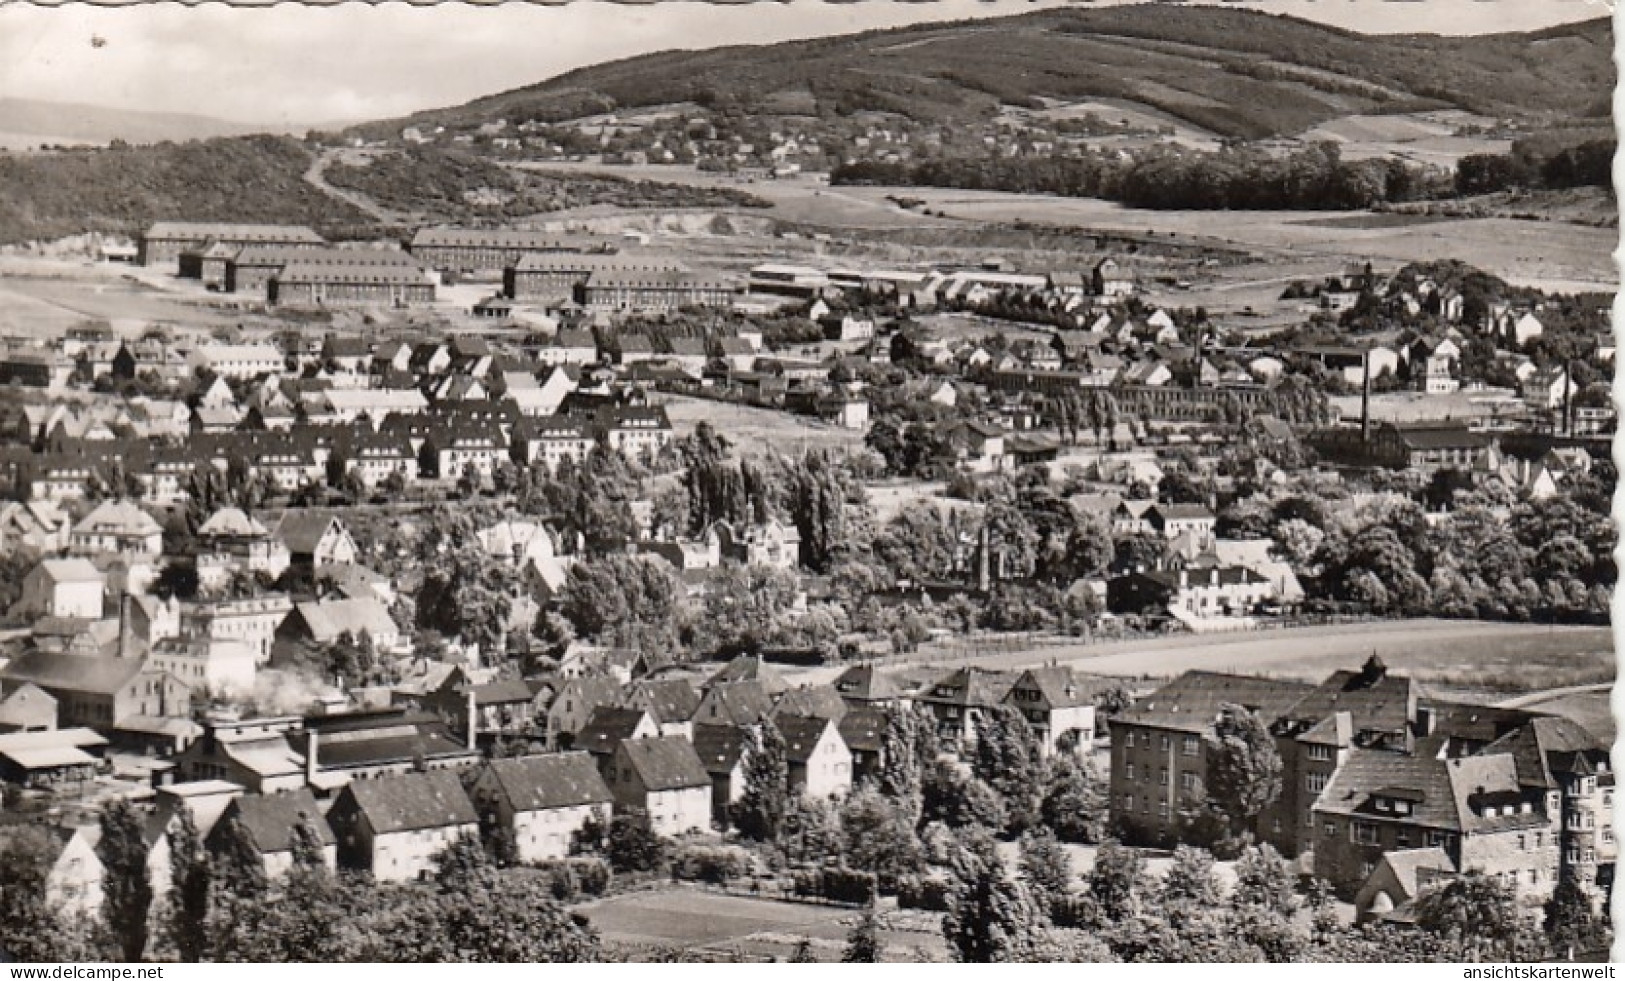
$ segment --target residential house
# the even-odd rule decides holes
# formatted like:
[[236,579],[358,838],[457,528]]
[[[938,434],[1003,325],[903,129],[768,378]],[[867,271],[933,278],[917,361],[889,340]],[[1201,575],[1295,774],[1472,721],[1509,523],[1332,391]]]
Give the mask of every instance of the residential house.
[[545,729],[548,746],[557,749],[567,749],[573,746],[575,738],[598,707],[615,705],[621,698],[620,682],[605,674],[593,674],[569,678],[560,685],[545,710]]
[[773,719],[784,740],[790,790],[814,799],[843,796],[851,790],[853,775],[851,753],[835,722],[828,718],[797,715],[778,715]]
[[136,557],[156,557],[163,553],[163,529],[154,518],[135,504],[123,501],[104,501],[74,526],[70,536],[69,549],[82,555],[113,554]]
[[426,878],[432,871],[435,857],[458,838],[477,836],[480,819],[457,774],[447,770],[376,777],[372,779],[352,781],[344,787],[326,815],[337,839],[339,861],[344,867],[369,872],[377,882],[398,882]]
[[11,611],[13,616],[47,616],[96,620],[102,616],[105,575],[85,558],[45,559],[24,576],[21,594]]
[[283,878],[295,865],[296,830],[303,824],[316,833],[324,865],[331,871],[337,868],[337,841],[312,791],[304,787],[275,793],[240,795],[231,800],[212,829],[206,833],[206,844],[213,853],[220,854],[247,843],[259,857],[266,877],[273,881]]
[[712,781],[712,812],[718,822],[726,825],[731,807],[742,797],[745,789],[745,767],[751,731],[745,727],[730,725],[696,724],[693,728],[692,743],[697,755]]
[[286,546],[292,564],[316,571],[327,565],[355,564],[359,559],[359,549],[343,524],[336,516],[295,509],[286,512],[275,530],[275,535]]
[[599,706],[593,710],[586,723],[576,735],[572,748],[590,753],[600,766],[607,766],[613,761],[616,749],[622,742],[633,739],[653,738],[662,735],[659,725],[649,713],[642,709]]
[[1017,677],[1015,673],[989,670],[971,666],[955,670],[928,684],[913,696],[914,702],[929,709],[937,721],[941,737],[954,742],[974,742],[977,725],[988,711],[1004,702]]
[[276,630],[273,646],[273,658],[279,647],[297,645],[321,646],[334,643],[347,634],[358,643],[364,634],[381,652],[401,649],[402,635],[387,607],[377,599],[364,597],[352,599],[322,600],[293,603],[293,608]]
[[908,700],[905,691],[890,675],[870,664],[857,664],[846,669],[830,683],[835,692],[853,708],[868,706],[884,708],[907,704]]
[[713,782],[689,740],[676,737],[661,736],[620,742],[608,769],[607,778],[617,811],[637,811],[647,815],[653,830],[659,835],[673,837],[689,831],[709,830],[712,817]]
[[563,858],[570,854],[573,837],[591,819],[607,827],[614,797],[600,775],[592,757],[586,753],[574,752],[491,760],[482,765],[470,784],[469,795],[486,828],[501,828],[511,836],[519,861],[529,863]]
[[633,683],[624,693],[621,703],[622,707],[646,711],[655,722],[661,735],[690,737],[693,733],[693,719],[701,700],[700,695],[686,679],[680,678],[644,679]]
[[750,525],[738,530],[726,521],[717,521],[709,527],[707,534],[717,537],[721,558],[745,565],[759,565],[794,571],[800,564],[801,537],[798,529],[792,524],[770,519],[764,523]]
[[1047,757],[1068,748],[1075,756],[1090,753],[1097,732],[1095,698],[1108,684],[1105,679],[1080,677],[1065,667],[1044,667],[1024,670],[1011,686],[1003,702],[1021,712],[1037,738],[1041,754]]
[[0,734],[53,731],[57,728],[58,708],[57,700],[45,691],[30,683],[24,683],[0,699]]
[[30,652],[14,659],[0,671],[0,695],[9,695],[25,684],[31,684],[58,700],[58,724],[65,727],[85,726],[108,734],[133,723],[138,725],[144,720],[183,719],[190,717],[191,688],[170,674],[153,668],[145,658],[85,654]]

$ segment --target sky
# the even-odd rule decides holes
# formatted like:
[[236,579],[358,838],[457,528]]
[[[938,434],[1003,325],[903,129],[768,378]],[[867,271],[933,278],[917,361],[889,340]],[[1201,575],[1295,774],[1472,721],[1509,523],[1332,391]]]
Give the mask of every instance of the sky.
[[[1066,4],[1067,0],[939,0],[909,3],[875,0],[836,4],[813,0],[717,4],[668,0],[659,3],[617,4],[581,0],[557,7],[523,3],[410,6],[404,3],[311,5],[290,3],[253,7],[146,2],[121,6],[0,4],[0,96],[204,115],[263,126],[307,126],[393,117],[535,83],[574,68],[658,50],[772,42],[940,20],[998,16]],[[1604,0],[1244,0],[1233,5],[1298,16],[1369,33],[1418,32],[1465,34],[1534,29],[1609,14]],[[1100,6],[1123,0],[1092,0]]]

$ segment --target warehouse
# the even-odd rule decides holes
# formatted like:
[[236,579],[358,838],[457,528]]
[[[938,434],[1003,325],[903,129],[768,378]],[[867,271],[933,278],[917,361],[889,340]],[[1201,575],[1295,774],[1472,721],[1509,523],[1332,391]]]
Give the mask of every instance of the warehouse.
[[441,228],[422,228],[414,234],[407,250],[427,267],[444,271],[475,272],[500,272],[516,265],[528,254],[586,253],[607,254],[618,250],[615,240],[599,236],[555,232],[490,229]]
[[241,248],[252,245],[268,245],[295,248],[317,248],[325,244],[324,239],[310,228],[301,226],[254,224],[177,222],[157,222],[141,236],[137,258],[141,265],[152,266],[178,260],[182,253],[189,250],[200,251],[215,243]]
[[387,266],[303,264],[297,263],[286,266],[269,281],[266,300],[272,305],[313,307],[370,305],[395,307],[434,302],[435,287],[422,270],[411,267]]

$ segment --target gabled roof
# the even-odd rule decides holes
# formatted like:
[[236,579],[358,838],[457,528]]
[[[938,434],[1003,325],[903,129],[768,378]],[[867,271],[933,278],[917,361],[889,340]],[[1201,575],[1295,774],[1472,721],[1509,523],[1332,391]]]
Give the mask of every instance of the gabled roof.
[[299,510],[290,510],[283,515],[275,533],[294,554],[312,554],[330,528],[339,521],[336,516]]
[[872,665],[854,665],[841,673],[831,685],[840,697],[856,701],[878,701],[899,698],[903,693],[901,687],[887,674]]
[[703,766],[709,773],[725,775],[731,773],[744,757],[750,736],[749,730],[739,726],[696,723],[693,728],[693,746]]
[[456,773],[448,769],[386,776],[350,782],[342,794],[352,798],[357,809],[364,815],[375,834],[383,834],[443,828],[462,825],[477,825],[479,818]]
[[878,753],[881,749],[888,720],[885,710],[871,706],[858,706],[848,711],[837,723],[837,727],[848,748],[855,752],[871,752]]
[[773,709],[772,699],[758,680],[709,685],[693,720],[699,722],[750,725],[770,716]]
[[760,655],[742,655],[736,657],[708,678],[702,687],[709,688],[718,685],[744,681],[758,681],[769,695],[775,695],[783,692],[789,687],[782,675],[763,660]]
[[1015,672],[992,671],[974,667],[966,667],[954,671],[928,684],[916,697],[920,701],[966,707],[989,707],[1001,704],[1018,676]]
[[1413,719],[1412,714],[1420,688],[1408,677],[1389,674],[1379,660],[1373,657],[1362,671],[1339,670],[1282,712],[1282,719],[1303,723],[1314,723],[1338,712],[1349,712],[1355,732],[1405,733]]
[[91,582],[102,583],[105,577],[89,559],[77,557],[58,559],[47,559],[40,562],[39,567],[49,579],[58,584]]
[[1591,759],[1608,760],[1609,749],[1603,742],[1572,720],[1557,716],[1533,718],[1513,732],[1501,737],[1484,750],[1485,754],[1505,753],[1513,757],[1519,780],[1523,785],[1556,790],[1560,784],[1557,775],[1591,766]]
[[355,637],[364,631],[375,638],[398,633],[398,629],[384,604],[373,597],[295,603],[295,613],[303,619],[313,640],[322,643],[334,640],[347,631]]
[[268,536],[269,532],[262,523],[237,507],[224,507],[213,513],[198,529],[197,534],[202,537],[237,537],[242,538]]
[[613,799],[590,753],[571,752],[492,760],[486,766],[499,791],[516,812],[521,812],[610,803]]
[[1025,670],[1013,683],[1011,690],[1031,688],[1038,690],[1048,709],[1067,708],[1092,705],[1097,694],[1118,684],[1115,680],[1099,677],[1078,675],[1068,667],[1052,666]]
[[780,697],[774,708],[775,721],[782,716],[800,716],[838,721],[849,711],[846,703],[833,687],[825,685],[799,687],[788,690]]
[[796,763],[808,763],[819,742],[834,725],[829,719],[795,715],[783,715],[775,718],[774,722],[784,739],[786,760]]
[[689,740],[677,737],[656,737],[622,742],[618,750],[637,773],[645,789],[651,792],[711,786],[710,777]]
[[152,516],[133,503],[121,501],[104,501],[73,527],[76,533],[111,533],[141,535],[160,533],[162,528]]
[[649,718],[648,713],[640,709],[622,708],[601,705],[594,708],[582,729],[577,733],[573,744],[575,748],[594,753],[611,754],[619,744],[631,739],[637,730]]
[[146,668],[146,658],[125,658],[99,655],[59,654],[34,651],[16,658],[0,672],[0,677],[8,683],[29,682],[46,689],[105,694],[116,692]]
[[691,720],[701,701],[701,696],[685,678],[638,681],[628,688],[624,703],[628,706],[640,706],[651,714],[657,723],[671,723]]
[[293,850],[295,828],[307,818],[324,846],[336,844],[336,839],[313,795],[307,787],[295,790],[265,795],[242,795],[233,799],[216,827],[223,827],[226,821],[235,818],[247,833],[250,840],[261,853],[272,853]]

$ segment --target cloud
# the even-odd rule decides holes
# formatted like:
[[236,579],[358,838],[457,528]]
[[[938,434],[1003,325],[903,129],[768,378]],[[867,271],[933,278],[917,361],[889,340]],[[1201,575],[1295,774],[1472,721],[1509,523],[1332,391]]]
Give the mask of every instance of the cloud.
[[[578,67],[656,50],[777,41],[940,20],[995,16],[1062,4],[1066,0],[891,2],[822,3],[815,0],[750,4],[671,2],[630,5],[583,0],[558,7],[524,3],[415,6],[402,3],[317,5],[287,3],[249,8],[207,4],[143,3],[120,7],[0,5],[0,95],[214,116],[259,124],[302,125],[395,116],[531,84]],[[1371,0],[1249,0],[1243,6],[1298,15],[1354,29],[1459,33],[1527,29],[1602,15],[1605,10],[1585,0],[1437,0],[1405,4]]]

